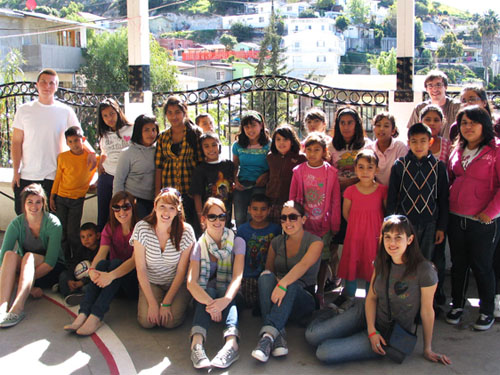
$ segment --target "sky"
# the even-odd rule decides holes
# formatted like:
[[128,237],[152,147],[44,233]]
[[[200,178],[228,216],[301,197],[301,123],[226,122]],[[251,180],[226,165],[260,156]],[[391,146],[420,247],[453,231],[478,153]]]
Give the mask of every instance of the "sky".
[[462,10],[467,10],[472,13],[476,13],[483,14],[490,9],[494,10],[498,14],[500,14],[500,2],[497,0],[474,0],[476,1],[470,0],[436,0],[443,4],[449,5]]

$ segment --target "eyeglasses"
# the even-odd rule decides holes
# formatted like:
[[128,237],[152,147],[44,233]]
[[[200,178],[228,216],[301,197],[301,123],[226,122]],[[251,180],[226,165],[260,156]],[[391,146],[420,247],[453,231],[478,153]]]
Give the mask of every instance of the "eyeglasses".
[[218,215],[214,214],[209,214],[208,213],[207,218],[210,222],[214,222],[217,219],[221,221],[225,221],[227,216],[227,214],[226,213],[222,213]]
[[181,198],[181,193],[176,189],[172,187],[165,187],[160,190],[160,194],[172,192],[179,198]]
[[444,85],[443,83],[438,83],[436,84],[427,84],[425,87],[429,89],[437,88],[439,89],[445,86]]
[[112,207],[111,207],[114,212],[119,212],[121,210],[125,211],[129,211],[132,207],[132,204],[128,203],[123,204],[125,205],[112,205]]
[[287,220],[287,218],[290,222],[294,222],[298,220],[298,219],[302,216],[298,214],[294,214],[284,215],[284,214],[280,216],[281,223],[282,222],[286,222]]
[[466,100],[462,99],[461,102],[463,104],[474,104],[479,101],[482,101],[482,99],[478,97],[472,97]]

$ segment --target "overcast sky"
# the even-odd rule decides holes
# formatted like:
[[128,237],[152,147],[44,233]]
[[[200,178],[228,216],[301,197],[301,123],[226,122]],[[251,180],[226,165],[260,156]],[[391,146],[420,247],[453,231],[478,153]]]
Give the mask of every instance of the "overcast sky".
[[491,9],[495,11],[500,16],[500,2],[497,0],[474,0],[476,1],[468,0],[437,0],[438,2],[452,6],[456,8],[464,10],[468,10],[469,12],[474,13],[484,14],[487,10]]

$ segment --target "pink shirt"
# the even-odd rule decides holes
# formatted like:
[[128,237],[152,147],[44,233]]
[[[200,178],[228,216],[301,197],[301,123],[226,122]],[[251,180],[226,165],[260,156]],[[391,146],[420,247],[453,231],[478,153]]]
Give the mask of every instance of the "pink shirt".
[[109,223],[105,225],[105,226],[101,234],[101,238],[100,245],[105,245],[110,246],[109,257],[110,260],[115,259],[119,259],[124,261],[129,259],[133,254],[133,247],[129,243],[130,239],[132,235],[133,231],[131,230],[128,235],[124,236],[123,234],[121,225],[118,225],[112,233]]
[[376,179],[383,185],[388,186],[390,178],[391,169],[395,161],[401,157],[405,157],[408,151],[407,146],[403,142],[393,138],[392,137],[390,146],[383,152],[379,149],[377,140],[366,148],[374,151],[379,159],[378,164],[379,171],[376,175]]
[[308,218],[305,224],[305,229],[312,233],[320,236],[324,235],[321,229],[321,225],[325,213],[326,183],[327,177],[324,170],[323,165],[318,167],[311,167],[308,163],[303,177],[304,191],[304,205]]

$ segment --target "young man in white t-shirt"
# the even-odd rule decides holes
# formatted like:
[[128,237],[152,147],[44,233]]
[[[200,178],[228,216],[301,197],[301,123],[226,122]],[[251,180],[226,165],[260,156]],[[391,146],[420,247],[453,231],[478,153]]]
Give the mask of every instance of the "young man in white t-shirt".
[[[40,183],[49,197],[57,168],[57,157],[63,149],[65,143],[64,134],[65,130],[72,126],[81,126],[72,108],[55,100],[55,93],[58,88],[59,79],[56,72],[51,69],[44,69],[38,74],[36,86],[39,95],[38,99],[21,105],[17,111],[14,119],[11,152],[14,173],[12,183],[15,196],[15,209],[18,216],[22,211],[20,197],[22,190],[28,185],[35,182]],[[89,153],[89,168],[95,166],[96,162],[95,152],[87,141],[84,146]]]

